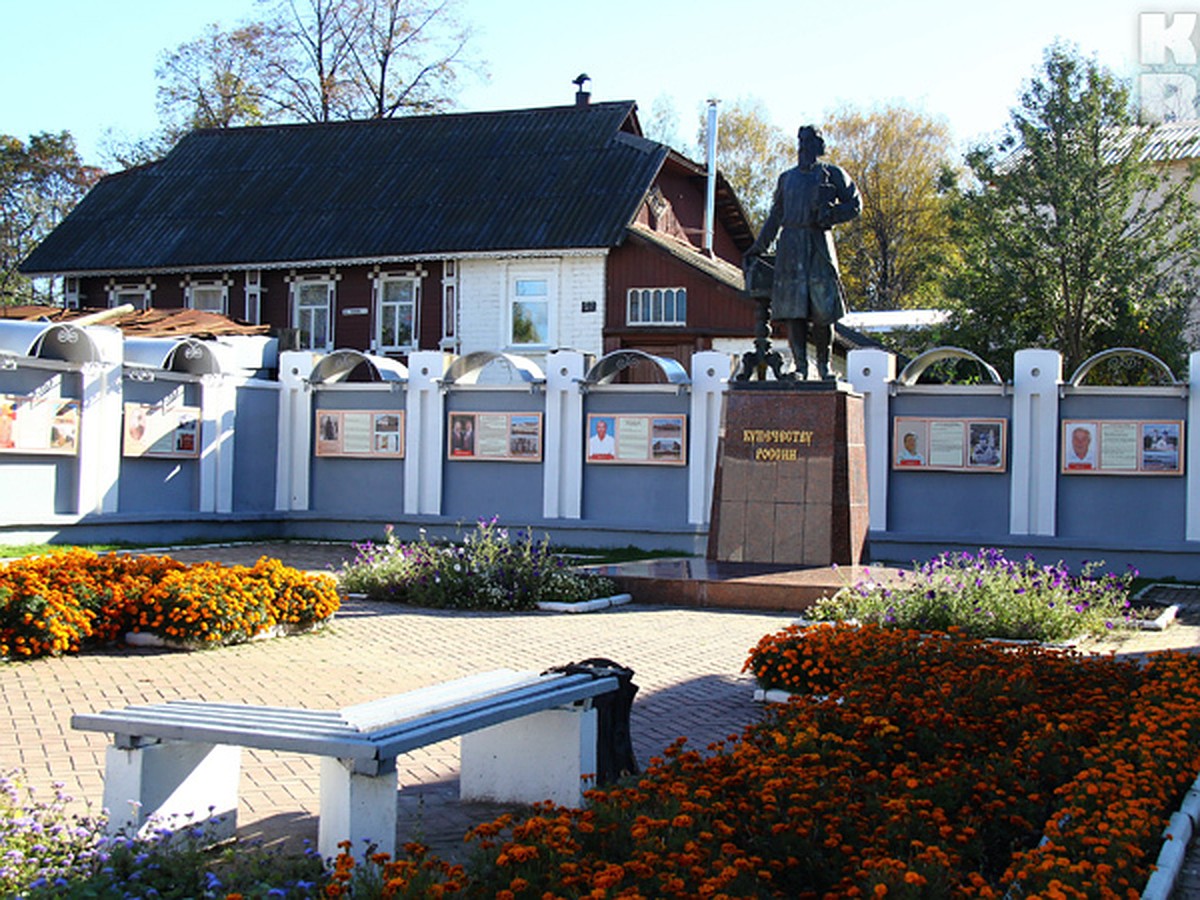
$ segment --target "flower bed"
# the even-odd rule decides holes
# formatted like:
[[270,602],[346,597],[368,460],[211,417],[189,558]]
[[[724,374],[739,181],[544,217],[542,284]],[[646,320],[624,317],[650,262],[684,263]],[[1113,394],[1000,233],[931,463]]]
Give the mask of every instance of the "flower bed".
[[[763,685],[825,696],[782,704],[744,734],[706,755],[676,745],[640,777],[612,789],[591,791],[587,810],[542,809],[524,819],[503,818],[473,830],[484,856],[466,869],[445,867],[440,880],[449,895],[524,898],[587,896],[610,897],[1137,897],[1148,878],[1162,829],[1200,766],[1200,723],[1192,714],[1200,697],[1200,659],[1176,654],[1158,656],[1147,667],[1030,646],[998,645],[946,634],[925,637],[910,631],[824,626],[769,635],[752,653],[748,665]],[[396,897],[428,896],[436,870],[428,859],[360,862],[342,856],[330,894],[349,889],[357,872],[385,880]]]
[[531,531],[519,531],[512,535],[494,518],[482,521],[459,544],[433,543],[423,533],[417,542],[402,543],[388,526],[384,544],[369,542],[355,545],[356,558],[340,571],[339,583],[346,593],[360,593],[371,599],[393,601],[424,607],[485,610],[524,610],[537,608],[542,602],[574,603],[609,597],[617,591],[614,583],[606,577],[573,569],[569,560],[551,551],[548,538],[536,541]]
[[1141,623],[1129,596],[1129,583],[1137,573],[1096,575],[1097,564],[1088,564],[1075,576],[1062,564],[1042,565],[1029,555],[1019,562],[1007,559],[1000,549],[984,548],[977,553],[943,553],[892,580],[877,582],[868,579],[819,601],[806,613],[812,620],[855,621],[928,632],[957,628],[970,636],[1043,641],[1062,641],[1138,628]]
[[76,652],[85,646],[110,642],[129,632],[150,634],[172,643],[193,646],[211,646],[241,642],[273,627],[305,628],[328,620],[340,605],[335,583],[329,576],[311,576],[264,557],[251,567],[204,563],[188,567],[165,556],[100,555],[86,550],[74,549],[44,556],[21,559],[0,566],[0,656],[19,659]]

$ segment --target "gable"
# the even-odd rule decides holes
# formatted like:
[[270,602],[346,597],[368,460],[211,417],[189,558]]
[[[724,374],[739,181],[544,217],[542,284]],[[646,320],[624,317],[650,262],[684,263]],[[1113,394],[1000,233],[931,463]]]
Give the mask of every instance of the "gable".
[[206,130],[188,135],[161,162],[104,178],[31,255],[22,268],[27,274],[237,267],[352,260],[361,261],[430,254],[611,247],[618,243],[669,150],[638,135],[632,101],[502,112],[457,114],[341,123]]

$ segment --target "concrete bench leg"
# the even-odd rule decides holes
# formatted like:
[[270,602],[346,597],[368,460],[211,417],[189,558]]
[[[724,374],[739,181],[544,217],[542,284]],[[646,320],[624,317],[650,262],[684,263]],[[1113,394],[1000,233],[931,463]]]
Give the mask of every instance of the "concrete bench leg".
[[368,844],[374,843],[378,852],[394,854],[396,844],[398,780],[394,760],[387,765],[381,764],[379,774],[363,774],[353,771],[353,763],[325,756],[321,761],[318,851],[323,858],[335,857],[340,851],[339,842],[349,839],[353,844],[351,853],[360,858]]
[[540,712],[463,735],[461,742],[460,798],[464,800],[483,800],[499,802],[532,803],[549,800],[561,806],[578,807],[582,804],[583,776],[595,774],[597,750],[597,711],[593,708],[571,707]]
[[160,829],[177,831],[203,824],[214,843],[234,837],[236,832],[241,749],[235,746],[180,742],[164,742],[131,749],[108,746],[103,804],[109,815],[108,830],[110,834],[136,832],[144,836]]

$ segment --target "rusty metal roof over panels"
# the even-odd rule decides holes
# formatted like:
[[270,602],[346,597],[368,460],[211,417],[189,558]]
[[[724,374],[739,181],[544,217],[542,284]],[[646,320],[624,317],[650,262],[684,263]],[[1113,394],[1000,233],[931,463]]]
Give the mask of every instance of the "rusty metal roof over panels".
[[201,267],[251,267],[273,263],[370,259],[429,254],[612,247],[618,243],[668,153],[667,147],[640,137],[633,101],[576,106],[337,123],[206,130],[188,135],[160,162],[104,178],[30,256],[21,270],[30,273],[73,273]]

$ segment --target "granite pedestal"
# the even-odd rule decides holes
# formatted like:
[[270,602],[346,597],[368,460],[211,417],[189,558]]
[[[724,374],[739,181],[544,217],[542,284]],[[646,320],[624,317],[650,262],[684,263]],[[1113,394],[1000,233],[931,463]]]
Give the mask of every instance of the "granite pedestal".
[[732,386],[725,396],[707,556],[719,562],[783,564],[801,566],[857,565],[865,558],[868,523],[866,468],[862,397],[841,384],[802,382],[764,389],[761,382],[749,389]]

